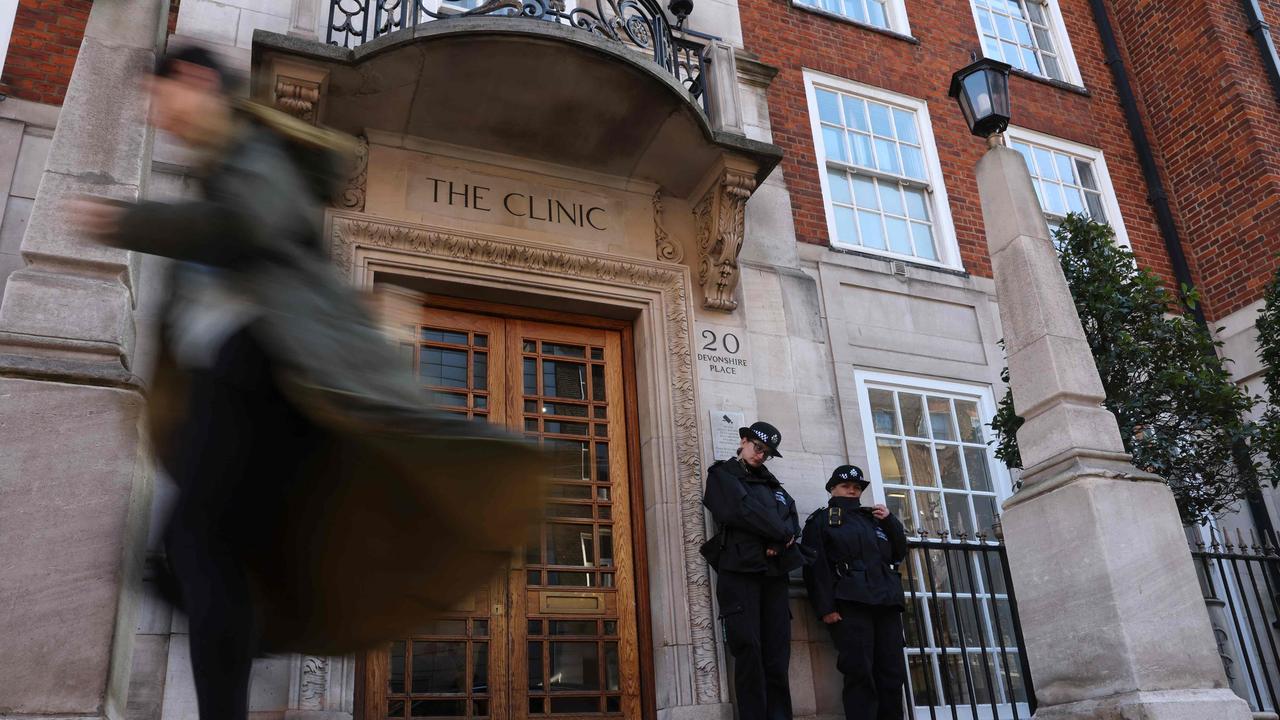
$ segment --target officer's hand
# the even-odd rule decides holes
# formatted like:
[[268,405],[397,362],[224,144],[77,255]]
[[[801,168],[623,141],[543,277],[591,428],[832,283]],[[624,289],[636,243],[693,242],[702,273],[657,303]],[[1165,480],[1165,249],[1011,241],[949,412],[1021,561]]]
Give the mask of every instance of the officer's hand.
[[878,520],[882,520],[889,516],[890,513],[886,506],[882,504],[877,504],[873,506],[872,511],[873,516]]
[[766,557],[773,557],[778,555],[778,550],[772,547],[766,547]]
[[842,617],[839,612],[832,612],[823,616],[822,619],[825,624],[833,624],[842,621]]

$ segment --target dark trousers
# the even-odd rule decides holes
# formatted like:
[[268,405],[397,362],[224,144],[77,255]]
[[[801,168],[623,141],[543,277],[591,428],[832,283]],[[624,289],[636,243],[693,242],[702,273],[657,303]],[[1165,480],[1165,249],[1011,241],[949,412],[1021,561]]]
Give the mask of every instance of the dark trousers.
[[258,651],[260,628],[254,585],[242,559],[269,540],[272,517],[283,511],[284,491],[292,481],[316,429],[285,400],[275,382],[270,361],[247,328],[224,342],[212,367],[192,373],[184,423],[178,431],[177,450],[169,468],[178,487],[178,498],[165,533],[165,546],[179,602],[189,618],[190,653],[200,720],[246,720],[252,660]]
[[827,626],[838,652],[837,665],[843,676],[843,704],[847,720],[903,720],[903,689],[906,679],[903,630],[900,611],[895,608],[874,607],[837,600],[837,609],[843,620]]
[[790,613],[788,603],[788,578],[735,572],[718,572],[716,591],[726,629],[728,647],[734,658],[734,679],[738,720],[791,720],[792,714],[788,676],[790,645]]

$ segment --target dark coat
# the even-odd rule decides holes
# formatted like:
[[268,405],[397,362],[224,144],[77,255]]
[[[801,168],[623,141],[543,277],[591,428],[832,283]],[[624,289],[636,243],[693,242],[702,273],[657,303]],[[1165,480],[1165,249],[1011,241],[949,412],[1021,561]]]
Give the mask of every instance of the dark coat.
[[[274,111],[250,106],[240,113],[235,138],[203,173],[201,199],[175,203],[143,202],[127,210],[112,245],[180,260],[173,282],[182,283],[184,262],[216,267],[258,311],[250,329],[270,358],[284,396],[335,440],[316,450],[303,488],[289,500],[293,512],[262,532],[260,545],[244,561],[264,603],[265,651],[339,654],[408,634],[433,614],[454,606],[505,563],[539,517],[546,484],[542,454],[526,442],[479,423],[428,410],[427,397],[372,319],[361,294],[336,273],[323,250],[323,197],[336,175],[325,133]],[[162,464],[170,465],[174,431],[185,415],[186,377],[163,342],[149,396],[151,437]]]
[[[871,514],[871,508],[862,507],[855,498],[832,497],[828,507],[817,510],[807,518],[803,533],[803,545],[817,555],[815,561],[804,569],[804,578],[811,603],[820,618],[835,611],[837,599],[871,606],[904,608],[903,593],[897,565],[906,558],[908,550],[905,529],[893,514],[878,522]],[[832,508],[838,508],[840,513],[832,513]]]
[[[763,466],[752,469],[736,458],[715,463],[709,469],[703,504],[710,510],[718,528],[717,534],[707,542],[707,547],[717,549],[716,570],[744,573],[762,573],[768,575],[785,575],[805,563],[798,542],[786,547],[788,541],[798,536],[800,529],[795,502],[769,470]],[[778,550],[777,556],[767,557],[766,549]]]

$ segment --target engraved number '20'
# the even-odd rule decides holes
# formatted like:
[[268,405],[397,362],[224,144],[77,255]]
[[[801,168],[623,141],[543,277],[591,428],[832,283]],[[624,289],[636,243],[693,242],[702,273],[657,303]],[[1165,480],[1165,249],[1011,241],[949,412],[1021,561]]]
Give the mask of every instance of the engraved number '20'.
[[[717,352],[722,348],[726,353],[736,355],[740,349],[740,342],[738,337],[732,333],[725,333],[721,336],[717,336],[715,332],[711,330],[703,330],[700,334],[703,339],[707,341],[701,349],[713,352]],[[716,346],[719,340],[719,347]]]

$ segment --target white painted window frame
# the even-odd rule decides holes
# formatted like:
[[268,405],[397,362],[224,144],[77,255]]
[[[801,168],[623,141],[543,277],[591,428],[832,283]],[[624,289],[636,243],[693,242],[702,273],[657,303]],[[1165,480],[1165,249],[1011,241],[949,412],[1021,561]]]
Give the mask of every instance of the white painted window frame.
[[1085,159],[1091,163],[1097,180],[1108,222],[1114,231],[1117,244],[1131,249],[1117,197],[1107,166],[1104,154],[1101,149],[1067,140],[1040,132],[1021,127],[1010,125],[1005,134],[1008,141],[1016,140],[1046,147]]
[[[854,376],[860,417],[863,427],[863,436],[871,485],[871,493],[876,503],[885,503],[885,495],[871,412],[868,384],[893,388],[926,394],[930,392],[976,401],[983,418],[993,418],[996,411],[996,404],[991,386],[907,375],[855,369]],[[987,463],[992,473],[991,480],[997,501],[1002,504],[1012,493],[1011,478],[1007,467],[995,457],[994,446],[987,445]],[[983,427],[984,439],[992,440],[990,428],[984,422]]]
[[810,11],[840,19],[856,25],[871,28],[877,30],[886,30],[890,32],[910,37],[911,31],[905,0],[884,0],[886,15],[888,26],[883,28],[868,22],[859,21],[855,18],[819,7],[815,4],[809,4],[798,0],[792,0],[792,5]]
[[[1061,11],[1058,0],[1026,0],[1030,2],[1039,2],[1044,7],[1049,23],[1049,28],[1063,72],[1066,83],[1084,88],[1083,82]],[[973,0],[968,0],[973,19],[976,36],[980,50],[982,33],[978,10]],[[1053,80],[1045,75],[1033,74],[1048,80]]]
[[0,72],[3,72],[4,67],[15,21],[18,4],[18,0],[0,0]]
[[[927,104],[924,100],[806,68],[803,73],[814,151],[822,194],[829,241],[832,247],[925,265],[957,270],[963,269],[948,199]],[[928,177],[929,194],[931,198],[935,236],[939,261],[838,242],[833,204],[827,176],[828,168],[826,162],[816,95],[816,87],[824,88],[903,108],[916,114]]]

